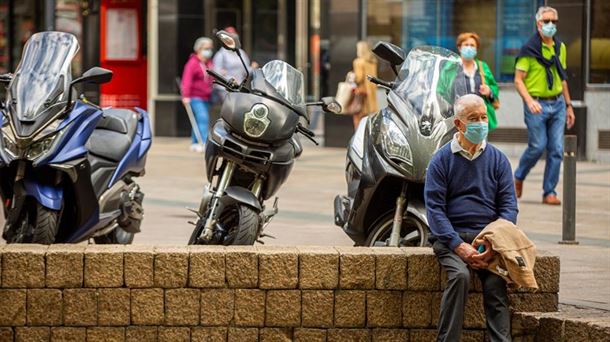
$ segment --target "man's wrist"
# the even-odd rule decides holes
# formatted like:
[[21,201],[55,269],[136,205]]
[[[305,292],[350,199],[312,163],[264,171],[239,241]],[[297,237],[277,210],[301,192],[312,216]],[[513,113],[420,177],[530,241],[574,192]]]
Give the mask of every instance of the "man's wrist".
[[572,105],[571,101],[570,102],[566,102],[566,104],[565,102],[566,108],[572,107]]

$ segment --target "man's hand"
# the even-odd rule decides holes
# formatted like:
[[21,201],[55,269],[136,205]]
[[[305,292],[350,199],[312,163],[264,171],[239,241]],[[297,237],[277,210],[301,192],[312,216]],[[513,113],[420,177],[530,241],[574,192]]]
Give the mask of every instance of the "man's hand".
[[473,261],[479,261],[488,264],[494,256],[496,252],[494,251],[492,246],[491,245],[487,240],[483,239],[478,239],[473,242],[473,247],[477,249],[481,245],[485,246],[484,247],[484,252],[476,254],[471,257]]
[[478,254],[475,248],[471,245],[467,243],[463,242],[455,248],[454,251],[463,261],[472,266],[471,261],[472,263],[472,256]]
[[566,109],[567,116],[566,119],[567,128],[570,129],[574,126],[575,122],[575,116],[574,111],[572,106],[568,106]]
[[486,97],[489,97],[491,93],[491,90],[489,86],[485,84],[484,84],[480,86],[480,91],[479,89],[480,94]]
[[532,99],[531,101],[527,102],[527,105],[530,112],[534,114],[538,114],[542,112],[542,107],[538,101]]

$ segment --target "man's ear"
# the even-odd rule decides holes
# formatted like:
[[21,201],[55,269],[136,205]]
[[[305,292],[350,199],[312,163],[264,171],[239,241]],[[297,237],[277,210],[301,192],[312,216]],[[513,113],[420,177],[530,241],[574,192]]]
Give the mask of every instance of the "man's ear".
[[459,130],[457,131],[461,131],[461,127],[460,125],[464,124],[456,117],[454,120],[454,123],[455,127]]

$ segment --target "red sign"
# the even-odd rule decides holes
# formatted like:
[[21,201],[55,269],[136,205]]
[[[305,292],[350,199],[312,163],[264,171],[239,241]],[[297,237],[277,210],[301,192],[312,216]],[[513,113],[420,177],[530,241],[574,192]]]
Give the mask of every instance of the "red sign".
[[114,74],[111,82],[101,86],[100,106],[104,107],[109,106],[126,108],[139,107],[146,109],[147,101],[147,61],[142,48],[146,43],[142,25],[145,12],[143,7],[146,3],[142,0],[126,0],[122,1],[110,0],[102,0],[100,13],[101,17],[100,61],[101,67],[112,70]]

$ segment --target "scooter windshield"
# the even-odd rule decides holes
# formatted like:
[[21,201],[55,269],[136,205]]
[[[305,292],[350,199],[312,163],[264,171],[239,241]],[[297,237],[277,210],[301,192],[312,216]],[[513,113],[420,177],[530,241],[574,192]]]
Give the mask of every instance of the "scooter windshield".
[[304,103],[304,78],[302,73],[284,61],[274,60],[267,63],[261,68],[265,79],[280,95],[290,103],[294,105],[299,105]]
[[61,95],[66,96],[71,79],[71,62],[79,48],[76,37],[72,34],[60,32],[42,32],[35,34],[27,41],[22,58],[16,70],[14,78],[9,87],[10,102],[17,117],[21,121],[33,121],[41,115],[53,104],[57,102]]
[[460,68],[459,56],[451,51],[440,47],[424,46],[411,50],[402,66],[396,81],[397,85],[393,91],[403,99],[413,114],[423,118],[429,118],[431,122],[438,122],[453,115],[453,103],[460,96],[467,94],[466,82],[463,77],[458,77]]

